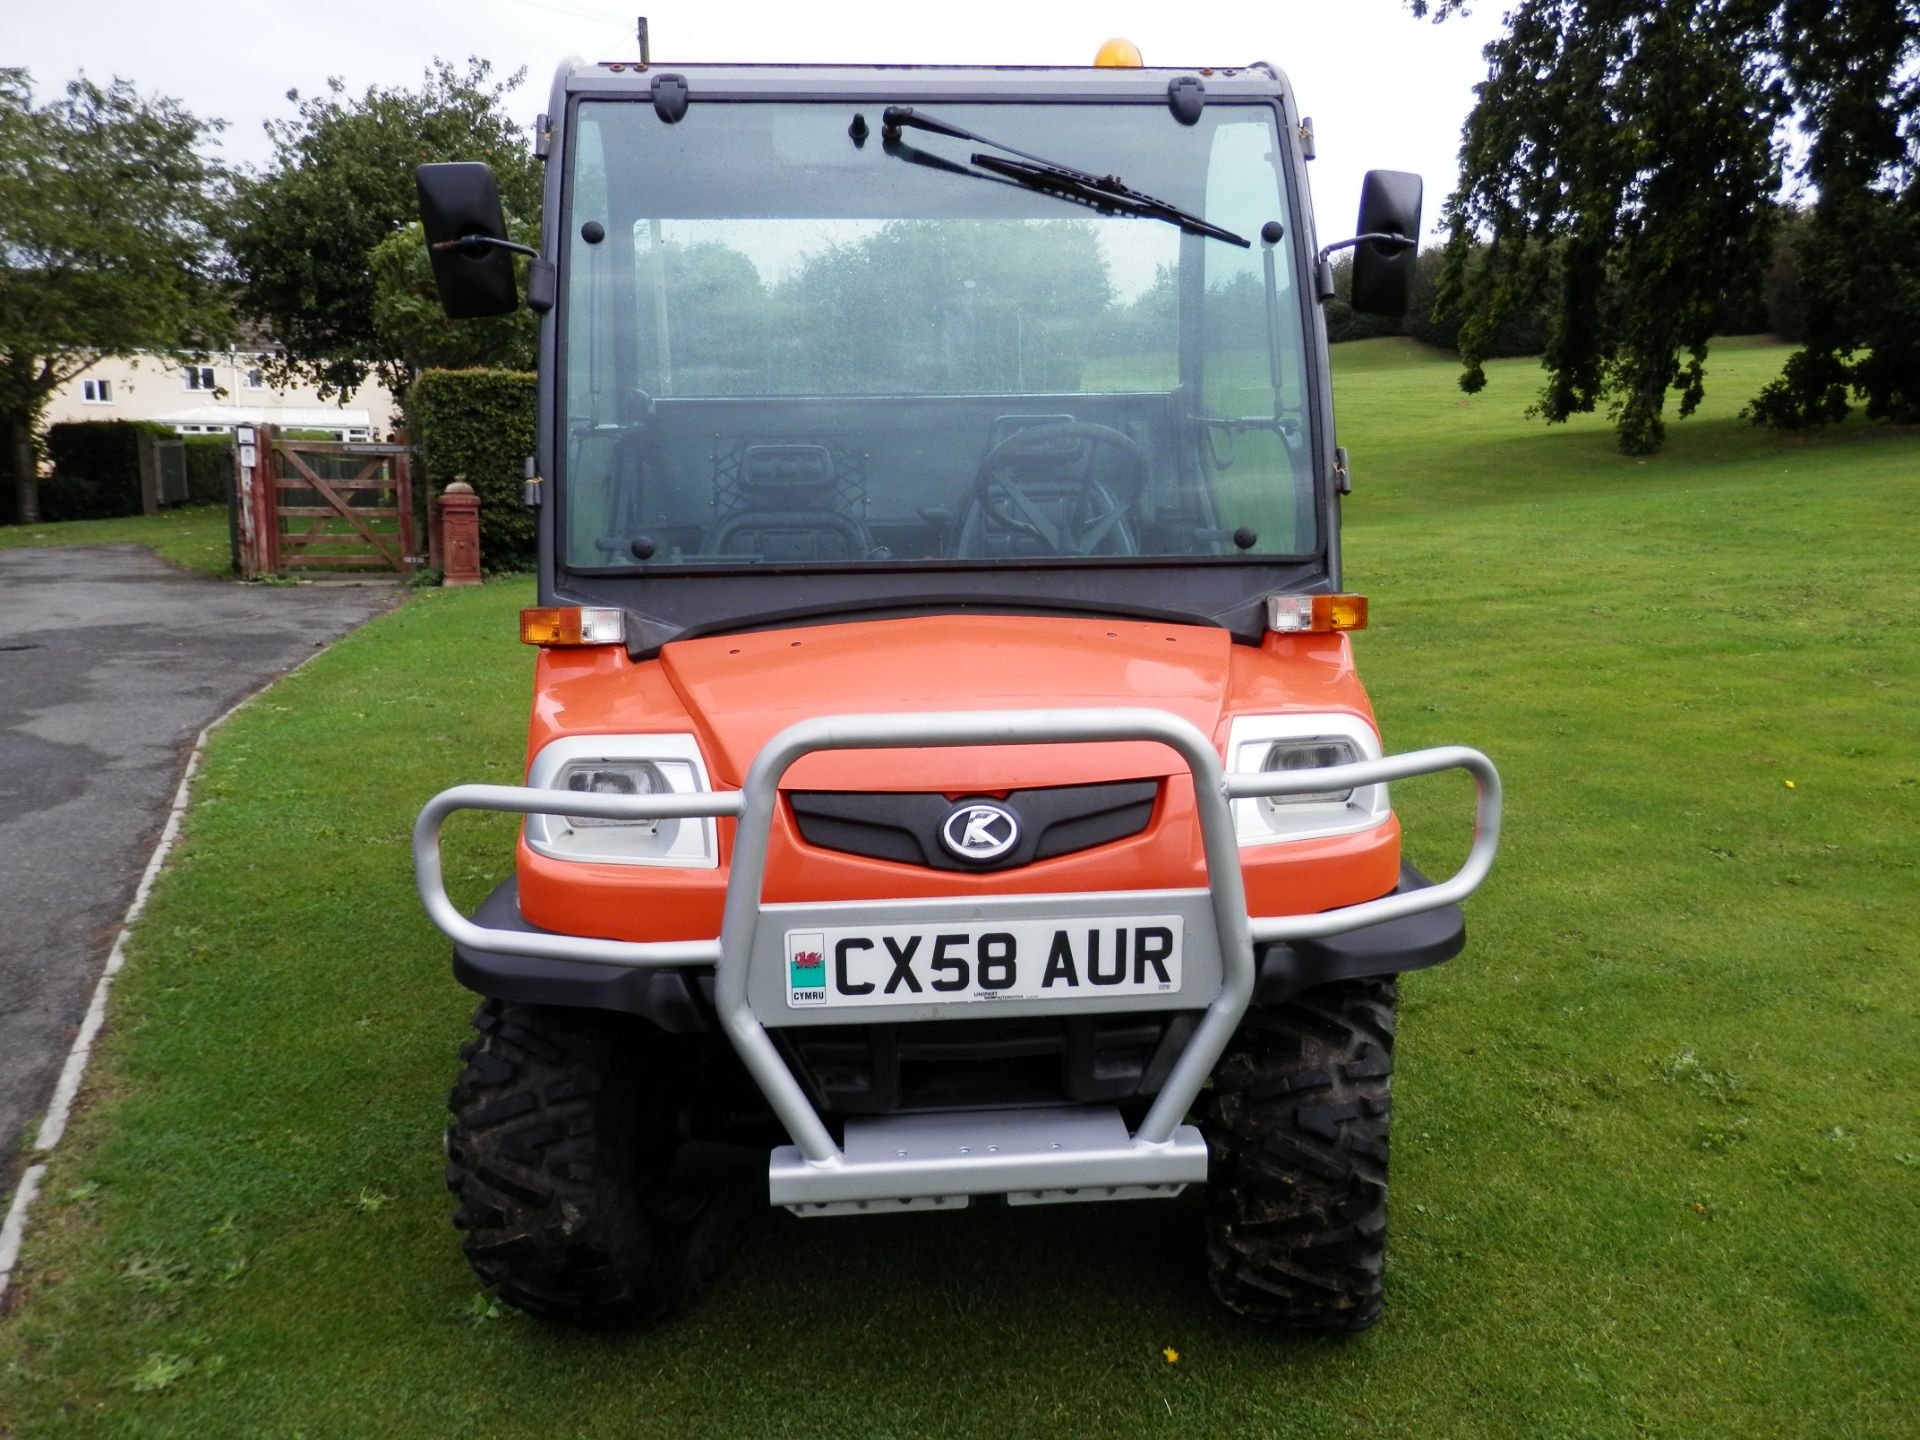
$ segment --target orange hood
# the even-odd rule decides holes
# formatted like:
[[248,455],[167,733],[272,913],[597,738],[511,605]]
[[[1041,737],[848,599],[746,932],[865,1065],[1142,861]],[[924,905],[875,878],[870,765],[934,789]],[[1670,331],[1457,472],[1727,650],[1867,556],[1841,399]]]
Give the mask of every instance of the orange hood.
[[[658,662],[635,663],[617,646],[541,651],[528,757],[559,735],[697,731],[716,787],[737,788],[759,749],[779,730],[803,718],[835,714],[1142,705],[1177,713],[1220,743],[1227,712],[1346,711],[1372,717],[1344,634],[1268,635],[1261,647],[1235,645],[1221,629],[1107,620],[949,615],[763,632],[683,641],[665,646]],[[1171,750],[1144,743],[815,753],[788,771],[788,788],[924,791],[935,788],[954,795],[1177,774],[1186,768]]]
[[[1259,647],[1233,643],[1225,630],[1116,621],[998,616],[931,616],[680,641],[663,648],[658,660],[636,662],[618,645],[541,651],[528,757],[561,735],[697,733],[715,789],[738,788],[754,756],[777,731],[804,718],[831,714],[1138,705],[1176,713],[1221,743],[1230,714],[1341,711],[1371,718],[1345,634],[1267,635]],[[1155,743],[816,752],[793,766],[784,783],[794,789],[941,791],[955,797],[1058,785],[1172,776],[1150,830],[1121,843],[1008,871],[975,875],[926,869],[806,847],[780,812],[775,815],[764,894],[777,901],[1152,888],[1206,883],[1193,796],[1181,759]],[[520,904],[527,919],[550,928],[632,939],[710,937],[720,924],[732,823],[722,821],[720,870],[648,870],[554,860],[519,847]],[[1391,889],[1398,871],[1398,825],[1392,819],[1375,831],[1242,851],[1253,914],[1283,914],[1369,899]]]
[[[778,731],[803,718],[830,714],[1149,705],[1176,713],[1212,736],[1222,715],[1232,640],[1223,630],[1126,622],[993,616],[947,617],[854,624],[683,641],[662,650],[663,668],[699,729],[719,785],[738,786],[758,750]],[[932,786],[958,793],[1167,775],[1185,767],[1171,751],[1151,743],[1090,746],[985,747],[951,750],[932,762],[925,751],[825,752],[806,757],[789,772],[786,784],[794,788],[924,790]]]

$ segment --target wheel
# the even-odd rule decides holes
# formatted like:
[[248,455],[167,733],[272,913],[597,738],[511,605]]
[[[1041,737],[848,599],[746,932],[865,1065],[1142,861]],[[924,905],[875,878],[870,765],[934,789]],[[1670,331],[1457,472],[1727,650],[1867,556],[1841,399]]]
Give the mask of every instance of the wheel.
[[[984,456],[963,515],[957,552],[963,558],[982,558],[994,550],[990,537],[1000,535],[1021,554],[1068,558],[1139,553],[1128,519],[1146,486],[1148,471],[1146,453],[1130,436],[1109,426],[1085,422],[1035,424],[1010,434]],[[1112,449],[1121,457],[1113,489],[1095,476],[1094,457],[1100,449]]]
[[699,1188],[671,1177],[681,1099],[689,1090],[711,1037],[673,1037],[630,1017],[487,1000],[471,1022],[480,1035],[461,1047],[464,1068],[449,1100],[446,1182],[458,1201],[453,1224],[466,1233],[462,1248],[478,1277],[502,1299],[541,1318],[600,1328],[659,1319],[687,1300],[723,1267],[752,1204],[739,1187]]
[[1307,991],[1282,1007],[1250,1009],[1217,1067],[1201,1116],[1212,1159],[1206,1202],[1208,1271],[1212,1292],[1227,1308],[1251,1318],[1303,1330],[1356,1331],[1372,1326],[1381,1316],[1386,1236],[1389,1130],[1396,981],[1386,976],[1339,982]]

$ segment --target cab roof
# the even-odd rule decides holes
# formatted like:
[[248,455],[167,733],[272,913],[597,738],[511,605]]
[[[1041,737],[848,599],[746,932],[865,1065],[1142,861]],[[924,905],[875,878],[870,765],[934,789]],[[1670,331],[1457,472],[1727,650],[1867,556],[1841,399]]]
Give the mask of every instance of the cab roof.
[[555,88],[571,94],[648,96],[659,74],[682,76],[694,104],[703,92],[718,97],[824,98],[850,96],[915,100],[987,98],[1037,98],[1134,99],[1163,97],[1174,79],[1197,76],[1209,97],[1241,99],[1282,97],[1287,92],[1285,76],[1265,62],[1225,67],[1160,67],[712,64],[569,60],[561,65]]

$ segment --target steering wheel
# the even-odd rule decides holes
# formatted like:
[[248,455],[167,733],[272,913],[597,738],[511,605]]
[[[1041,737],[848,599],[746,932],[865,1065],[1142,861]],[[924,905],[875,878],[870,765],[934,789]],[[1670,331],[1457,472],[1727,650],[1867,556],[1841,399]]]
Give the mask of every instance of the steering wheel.
[[[989,553],[991,535],[1020,537],[1035,547],[1031,553],[1056,557],[1089,557],[1099,554],[1138,554],[1138,546],[1127,520],[1148,482],[1148,458],[1139,443],[1118,429],[1091,422],[1056,422],[1023,427],[993,447],[981,461],[958,535],[956,554],[962,558],[981,558]],[[1105,448],[1119,453],[1117,482],[1111,487],[1096,477],[1094,456]]]

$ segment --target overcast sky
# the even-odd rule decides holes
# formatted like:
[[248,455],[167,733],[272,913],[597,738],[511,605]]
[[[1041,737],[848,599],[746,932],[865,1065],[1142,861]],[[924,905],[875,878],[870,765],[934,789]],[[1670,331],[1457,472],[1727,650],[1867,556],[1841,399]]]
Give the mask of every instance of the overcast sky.
[[312,94],[337,74],[357,93],[369,85],[414,85],[433,56],[489,58],[503,74],[526,66],[529,79],[512,98],[516,117],[527,121],[543,107],[553,68],[561,58],[633,59],[635,14],[648,14],[656,61],[1086,64],[1109,35],[1130,37],[1150,65],[1217,66],[1267,59],[1289,74],[1304,111],[1315,119],[1318,153],[1312,176],[1322,244],[1351,228],[1363,171],[1378,167],[1417,171],[1427,179],[1425,222],[1430,232],[1456,176],[1459,131],[1484,68],[1480,49],[1499,32],[1500,5],[1440,26],[1412,19],[1399,0],[1275,0],[1262,4],[1167,0],[1154,4],[1008,3],[1004,0],[897,0],[894,4],[739,0],[525,0],[255,0],[235,5],[184,4],[167,0],[85,0],[85,4],[0,0],[0,65],[28,68],[43,98],[81,70],[99,80],[118,75],[181,100],[196,113],[229,121],[221,152],[235,164],[261,164],[270,153],[261,122],[290,115],[289,88]]

